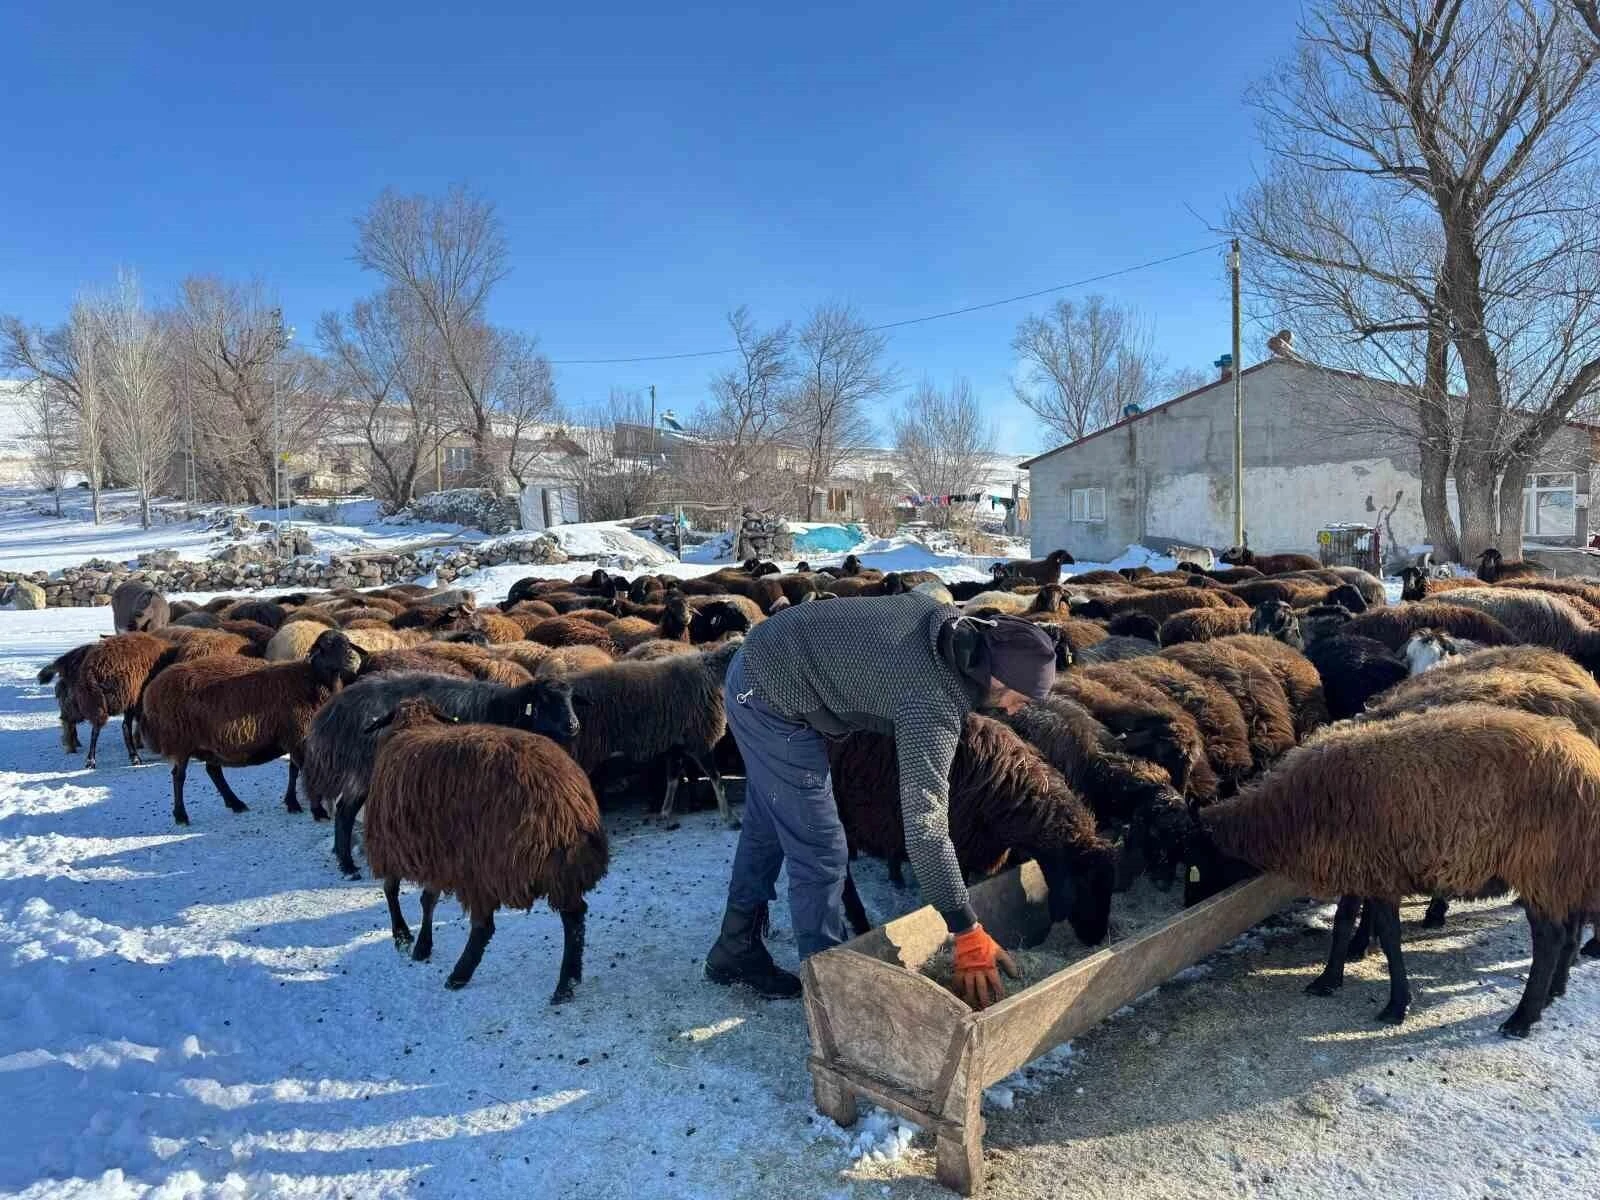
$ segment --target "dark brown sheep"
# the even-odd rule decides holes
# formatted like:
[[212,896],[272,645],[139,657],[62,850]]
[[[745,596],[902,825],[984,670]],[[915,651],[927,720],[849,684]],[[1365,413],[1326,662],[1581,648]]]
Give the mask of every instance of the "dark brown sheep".
[[570,677],[605,666],[614,661],[614,655],[608,650],[595,646],[578,645],[553,648],[539,663],[535,671],[535,678],[549,678]]
[[1005,577],[1015,580],[1029,580],[1041,585],[1060,582],[1062,565],[1073,565],[1076,561],[1066,549],[1057,549],[1040,559],[1012,561],[1005,566]]
[[1264,577],[1263,572],[1251,566],[1238,566],[1209,569],[1192,562],[1178,564],[1178,570],[1186,574],[1203,576],[1222,584],[1230,584]]
[[1253,607],[1264,602],[1279,601],[1287,603],[1294,607],[1308,607],[1313,604],[1323,602],[1330,590],[1329,586],[1316,581],[1274,577],[1227,585],[1227,590]]
[[360,673],[363,678],[378,674],[401,672],[422,672],[464,679],[474,678],[473,673],[463,664],[444,657],[430,654],[416,648],[379,651],[368,655],[364,661]]
[[[1107,685],[1127,691],[1136,687],[1155,693],[1188,715],[1199,733],[1206,770],[1191,777],[1186,793],[1200,803],[1207,803],[1221,794],[1230,794],[1250,772],[1253,765],[1248,728],[1240,706],[1221,685],[1166,657],[1149,656],[1119,664],[1089,669],[1095,678]],[[1142,753],[1137,747],[1127,747],[1130,753]]]
[[274,635],[274,629],[258,622],[248,620],[224,619],[217,626],[218,631],[245,638],[250,644],[250,653],[258,657],[264,656],[266,648]]
[[1220,561],[1231,566],[1247,566],[1255,568],[1264,575],[1275,575],[1293,571],[1318,569],[1322,565],[1318,559],[1309,555],[1297,553],[1281,553],[1258,555],[1247,547],[1233,547],[1219,555]]
[[[1080,940],[1092,946],[1105,939],[1116,871],[1114,850],[1098,833],[1092,812],[1027,742],[1002,723],[976,714],[969,715],[949,776],[949,833],[964,872],[990,874],[1014,855],[1037,858],[1048,882],[1051,919],[1069,921]],[[885,858],[900,858],[905,851],[893,737],[860,732],[829,744],[833,789],[851,846]],[[857,924],[862,917],[858,897],[846,905]]]
[[1125,596],[1091,600],[1072,609],[1074,615],[1097,619],[1110,619],[1126,612],[1143,612],[1161,621],[1182,611],[1199,608],[1237,608],[1248,611],[1248,607],[1243,600],[1222,590],[1183,587],[1157,592],[1138,592]]
[[1169,617],[1159,627],[1158,641],[1164,646],[1193,642],[1211,641],[1217,638],[1244,633],[1250,630],[1253,614],[1250,609],[1226,608],[1188,608]]
[[1044,622],[1048,627],[1057,631],[1061,640],[1075,653],[1105,640],[1109,635],[1106,627],[1093,621],[1056,614],[1049,622]]
[[1523,645],[1478,650],[1466,655],[1448,658],[1429,671],[1429,675],[1451,675],[1457,672],[1504,669],[1543,675],[1579,689],[1595,687],[1595,678],[1562,652],[1539,646]]
[[1078,703],[1123,741],[1124,751],[1155,763],[1166,771],[1175,788],[1202,801],[1216,797],[1219,782],[1206,756],[1206,745],[1196,721],[1187,711],[1158,688],[1132,674],[1132,667],[1143,659],[1127,664],[1113,664],[1059,673],[1051,693]]
[[1362,614],[1345,623],[1340,631],[1341,635],[1370,638],[1382,643],[1392,651],[1399,652],[1414,634],[1425,629],[1432,629],[1487,646],[1510,645],[1520,640],[1503,624],[1492,615],[1455,603],[1453,596],[1451,602],[1431,601],[1390,606]]
[[662,607],[662,615],[654,622],[641,617],[625,617],[612,620],[604,629],[619,651],[625,652],[642,643],[654,639],[687,642],[690,636],[689,630],[693,612],[686,597],[680,593],[673,593]]
[[288,753],[290,760],[285,806],[290,813],[302,810],[294,791],[303,744],[316,710],[343,685],[358,676],[364,654],[341,633],[331,630],[322,632],[308,658],[278,663],[233,656],[212,656],[162,669],[144,691],[142,727],[151,747],[173,764],[173,817],[178,824],[189,824],[182,793],[189,759],[200,758],[229,810],[247,811],[222,775],[222,767],[260,765]]
[[171,618],[170,607],[167,600],[157,591],[147,584],[129,579],[114,590],[111,601],[114,629],[118,632],[148,632],[167,624]]
[[[1123,612],[1110,620],[1106,627],[1107,633],[1112,637],[1136,638],[1155,643],[1159,642],[1161,622],[1148,613],[1140,611]],[[1207,609],[1198,611],[1218,612],[1223,611],[1235,611],[1230,609],[1222,610]]]
[[237,602],[218,614],[225,621],[251,621],[275,630],[283,624],[288,612],[279,604],[269,600],[249,599]]
[[1408,565],[1398,573],[1402,583],[1401,601],[1414,602],[1464,587],[1488,586],[1476,578],[1431,578],[1420,568]]
[[396,629],[420,629],[437,632],[472,628],[475,611],[464,605],[442,605],[418,604],[393,617],[391,624]]
[[[1479,895],[1505,885],[1520,894],[1533,933],[1534,959],[1522,1000],[1501,1029],[1507,1036],[1527,1036],[1551,995],[1562,993],[1582,911],[1600,907],[1600,748],[1565,721],[1476,704],[1461,704],[1381,721],[1335,725],[1289,755],[1271,774],[1236,798],[1201,813],[1202,836],[1192,849],[1191,877],[1221,881],[1230,873],[1217,851],[1261,870],[1281,873],[1312,894],[1365,898],[1375,911],[1374,929],[1390,965],[1390,998],[1378,1019],[1393,1023],[1403,1020],[1410,1000],[1399,936],[1398,902],[1408,894]],[[1334,934],[1336,949],[1354,927],[1355,906],[1341,903]],[[1343,978],[1329,972],[1311,988],[1331,992]]]
[[574,700],[579,707],[582,726],[572,748],[573,756],[591,777],[612,759],[625,764],[651,764],[664,758],[670,761],[661,813],[664,819],[672,814],[681,773],[674,766],[679,758],[686,758],[710,780],[725,824],[737,828],[712,752],[726,730],[723,690],[724,675],[741,642],[736,639],[694,655],[677,655],[651,661],[619,661],[572,676]]
[[84,718],[72,698],[72,682],[91,643],[74,648],[39,669],[36,678],[40,685],[53,685],[58,707],[62,747],[68,754],[76,753],[80,747],[76,725]]
[[392,625],[394,616],[388,609],[362,605],[353,605],[339,609],[332,617],[338,627],[347,628],[359,622],[377,622],[383,625]]
[[1196,674],[1212,680],[1222,686],[1239,706],[1249,732],[1252,760],[1256,771],[1264,770],[1296,744],[1294,716],[1287,696],[1274,675],[1255,658],[1217,642],[1184,644],[1161,650],[1161,656],[1180,663]]
[[604,629],[589,622],[567,616],[547,618],[529,627],[526,633],[527,640],[538,642],[552,647],[560,647],[581,645],[594,646],[612,652],[615,648],[611,638]]
[[1251,634],[1224,637],[1213,644],[1238,650],[1260,661],[1277,680],[1287,697],[1294,720],[1294,729],[1297,739],[1302,739],[1329,722],[1330,718],[1320,677],[1311,662],[1297,649],[1275,638]]
[[[419,962],[431,957],[433,912],[439,894],[454,894],[472,921],[466,945],[445,983],[458,990],[469,982],[495,929],[494,913],[501,907],[526,910],[545,897],[562,918],[565,946],[552,1004],[568,1001],[582,978],[588,892],[604,877],[609,865],[608,845],[595,795],[581,770],[551,739],[500,725],[459,725],[444,719],[424,701],[404,701],[381,736],[366,805],[365,836],[367,857],[374,876],[382,878],[395,944]],[[422,926],[414,942],[398,905],[401,880],[422,885]]]
[[1504,581],[1528,578],[1549,577],[1552,573],[1550,569],[1525,560],[1505,561],[1499,549],[1491,547],[1481,552],[1476,576],[1484,582],[1493,584]]

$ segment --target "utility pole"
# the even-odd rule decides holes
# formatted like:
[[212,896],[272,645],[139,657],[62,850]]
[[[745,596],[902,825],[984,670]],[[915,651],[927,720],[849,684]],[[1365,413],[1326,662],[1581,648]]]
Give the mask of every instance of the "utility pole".
[[1243,479],[1244,475],[1242,354],[1241,339],[1241,256],[1239,239],[1233,239],[1228,259],[1231,281],[1232,305],[1232,348],[1234,396],[1234,447],[1233,466],[1234,522],[1233,533],[1235,546],[1243,546],[1245,541]]

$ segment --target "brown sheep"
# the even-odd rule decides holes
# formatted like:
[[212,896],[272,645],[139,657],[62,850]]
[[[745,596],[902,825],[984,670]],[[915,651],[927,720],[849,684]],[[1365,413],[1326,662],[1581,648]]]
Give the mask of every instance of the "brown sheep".
[[610,650],[596,646],[576,645],[555,648],[539,662],[535,670],[535,679],[570,677],[608,665],[615,660]]
[[[1150,760],[1167,772],[1175,788],[1202,801],[1216,798],[1219,782],[1206,756],[1206,744],[1193,717],[1160,690],[1123,670],[1131,664],[1108,664],[1102,667],[1059,672],[1051,693],[1078,703],[1122,740],[1125,752]],[[1114,670],[1118,672],[1114,686],[1104,675]]]
[[1380,642],[1392,651],[1399,652],[1414,634],[1425,629],[1432,629],[1487,646],[1511,645],[1520,640],[1494,616],[1455,603],[1453,596],[1451,602],[1430,601],[1391,606],[1364,613],[1345,623],[1340,630],[1341,635],[1365,637]]
[[1061,640],[1075,653],[1105,640],[1109,635],[1106,627],[1095,622],[1063,615],[1055,615],[1052,620],[1044,623],[1049,627],[1057,631]]
[[520,623],[490,609],[476,613],[474,628],[481,630],[486,636],[489,644],[502,644],[515,643],[524,640],[525,634]]
[[1408,565],[1398,573],[1402,583],[1401,601],[1410,602],[1420,601],[1445,592],[1465,587],[1476,587],[1489,586],[1474,577],[1431,578],[1420,568]]
[[266,649],[275,633],[274,629],[258,622],[239,619],[223,619],[217,627],[219,632],[231,634],[244,638],[250,643],[251,653],[258,657],[264,657]]
[[64,724],[69,713],[90,723],[91,729],[85,766],[93,770],[97,765],[97,745],[102,730],[112,716],[123,715],[122,733],[130,764],[139,764],[138,720],[140,699],[148,682],[159,666],[203,656],[207,652],[205,641],[168,641],[140,631],[101,639],[86,646],[70,671],[62,672],[69,691],[69,704],[61,706]]
[[[1080,940],[1092,946],[1105,939],[1116,872],[1114,849],[1098,834],[1093,814],[1059,774],[1018,734],[997,720],[969,714],[949,775],[949,834],[964,872],[989,875],[1014,855],[1036,857],[1048,883],[1051,919],[1069,921]],[[897,859],[905,856],[894,739],[881,734],[857,733],[829,744],[833,789],[850,845],[876,855]],[[856,924],[865,922],[858,895],[845,906]],[[847,882],[847,896],[855,894],[853,882]]]
[[1041,559],[1013,561],[1005,564],[1004,575],[1007,579],[1030,580],[1041,585],[1060,582],[1062,565],[1074,565],[1076,561],[1070,553],[1063,549],[1056,549]]
[[610,652],[614,649],[614,643],[604,629],[586,621],[566,616],[545,619],[531,626],[526,633],[527,640],[538,642],[553,647],[560,647],[580,645],[594,646]]
[[1279,553],[1264,555],[1257,555],[1247,547],[1233,547],[1219,555],[1220,561],[1231,566],[1250,566],[1268,576],[1301,570],[1315,570],[1323,566],[1318,559],[1309,555],[1297,553]]
[[1499,549],[1489,547],[1480,553],[1477,576],[1480,580],[1492,584],[1503,581],[1527,578],[1547,577],[1552,574],[1551,570],[1535,563],[1523,560],[1505,561]]
[[1073,607],[1073,615],[1098,619],[1110,619],[1122,613],[1133,611],[1145,613],[1160,621],[1185,610],[1200,608],[1238,608],[1248,611],[1248,607],[1243,600],[1222,590],[1183,587],[1159,592],[1141,592],[1111,599],[1095,599]]
[[190,823],[182,796],[188,760],[200,757],[230,812],[248,811],[223,777],[222,767],[261,765],[285,754],[291,756],[284,805],[289,812],[302,811],[294,790],[304,740],[317,708],[359,673],[364,655],[339,631],[323,631],[307,659],[270,664],[237,656],[211,656],[166,668],[153,679],[144,694],[142,728],[153,748],[173,764],[173,819],[180,825]]
[[1232,648],[1247,654],[1261,662],[1277,680],[1287,697],[1294,720],[1294,729],[1298,741],[1329,722],[1330,718],[1321,680],[1316,669],[1300,651],[1275,638],[1250,634],[1225,637],[1216,641],[1215,645]]
[[543,643],[524,641],[496,645],[486,648],[485,652],[497,658],[517,664],[531,673],[554,651]]
[[644,642],[655,639],[688,642],[690,637],[690,623],[693,613],[687,598],[680,593],[672,593],[662,607],[662,615],[655,623],[640,617],[625,617],[613,620],[604,629],[617,649],[623,653]]
[[76,753],[80,747],[76,725],[84,718],[72,698],[72,680],[91,645],[84,645],[75,648],[46,664],[36,675],[39,685],[53,684],[58,707],[62,748],[69,754]]
[[619,657],[619,661],[651,661],[676,655],[695,653],[699,652],[697,647],[691,643],[657,639],[652,639],[638,643]]
[[609,609],[602,609],[591,607],[585,607],[569,610],[562,615],[574,620],[582,620],[603,629],[617,618],[617,614]]
[[[383,878],[395,946],[421,962],[431,957],[433,912],[439,894],[454,894],[472,920],[468,941],[445,984],[455,990],[468,984],[495,929],[494,914],[501,906],[525,910],[544,897],[563,920],[564,950],[552,1005],[569,1001],[582,978],[587,906],[584,896],[604,877],[609,865],[608,844],[595,795],[583,773],[556,743],[540,735],[498,725],[461,725],[444,719],[424,701],[404,701],[381,734],[366,805],[365,832],[367,858],[375,877]],[[414,942],[399,906],[400,881],[412,880],[422,885],[422,926]]]
[[1429,675],[1446,675],[1463,671],[1507,669],[1544,675],[1575,688],[1586,689],[1596,686],[1594,677],[1563,653],[1540,646],[1520,645],[1477,650],[1469,654],[1448,658],[1430,670]]
[[273,630],[281,626],[287,615],[287,610],[274,601],[261,599],[247,599],[236,602],[218,614],[225,621],[251,621]]
[[[1591,672],[1600,670],[1600,631],[1593,626],[1580,607],[1584,602],[1575,598],[1516,588],[1495,586],[1489,588],[1465,590],[1451,597],[1451,604],[1471,609],[1501,624],[1518,642],[1545,646],[1566,653]],[[1448,630],[1457,636],[1473,636]]]
[[286,616],[285,624],[297,622],[309,622],[319,624],[326,628],[339,628],[339,622],[335,616],[314,606],[296,608]]
[[1255,658],[1217,642],[1184,644],[1161,650],[1161,656],[1180,663],[1196,674],[1211,679],[1222,686],[1239,706],[1249,732],[1253,765],[1257,771],[1264,770],[1296,744],[1294,717],[1287,695],[1275,676]]
[[[1335,725],[1289,755],[1274,771],[1239,797],[1206,810],[1191,854],[1191,879],[1221,883],[1232,873],[1219,854],[1286,876],[1311,894],[1365,898],[1375,911],[1374,928],[1390,965],[1390,998],[1378,1019],[1395,1024],[1403,1020],[1411,998],[1399,938],[1398,902],[1407,894],[1480,895],[1501,884],[1519,893],[1533,932],[1534,959],[1522,1000],[1500,1031],[1507,1036],[1527,1036],[1551,995],[1563,993],[1581,912],[1600,907],[1600,748],[1565,721],[1477,704],[1461,704],[1381,721]],[[1334,933],[1335,956],[1354,926],[1356,905],[1341,902]],[[1331,966],[1310,989],[1327,995],[1342,983],[1342,961]]]
[[507,608],[502,609],[503,615],[515,618],[526,616],[543,617],[551,617],[559,615],[554,606],[542,600],[525,600]]
[[376,674],[400,672],[422,672],[464,679],[474,678],[473,673],[462,663],[413,648],[381,651],[369,654],[364,662],[360,673],[363,678]]
[[167,600],[151,586],[136,580],[127,580],[114,590],[111,601],[114,629],[118,632],[148,632],[165,625],[177,614],[172,614]]
[[1158,640],[1162,646],[1174,645],[1189,642],[1202,642],[1249,632],[1253,616],[1252,610],[1233,608],[1196,608],[1182,611],[1167,618],[1160,626]]
[[732,607],[745,617],[751,628],[765,620],[764,610],[748,597],[730,594],[712,593],[689,598],[690,607],[697,612],[711,605],[724,603]]
[[1250,772],[1253,765],[1248,729],[1241,707],[1220,684],[1162,656],[1149,656],[1087,670],[1096,680],[1127,693],[1138,687],[1178,707],[1192,719],[1201,739],[1203,758],[1207,769],[1184,790],[1200,804],[1232,791]]
[[154,635],[171,644],[183,644],[186,648],[186,657],[197,657],[203,645],[205,654],[234,654],[258,659],[262,657],[252,641],[240,635],[218,629],[199,629],[170,625],[157,629]]
[[392,626],[394,615],[388,609],[361,605],[354,605],[339,609],[333,618],[337,626],[347,628],[358,621],[373,621],[385,626]]
[[1584,686],[1576,687],[1545,674],[1505,668],[1442,671],[1432,670],[1408,679],[1370,704],[1361,720],[1383,720],[1406,712],[1418,712],[1451,704],[1485,703],[1545,716],[1566,718],[1589,739],[1600,742],[1600,686],[1590,677]]
[[1226,585],[1226,590],[1252,607],[1267,601],[1282,601],[1296,607],[1306,607],[1323,601],[1330,589],[1326,584],[1316,581],[1276,577]]
[[475,611],[464,605],[436,605],[420,603],[391,618],[391,623],[396,630],[416,629],[440,632],[472,628]]

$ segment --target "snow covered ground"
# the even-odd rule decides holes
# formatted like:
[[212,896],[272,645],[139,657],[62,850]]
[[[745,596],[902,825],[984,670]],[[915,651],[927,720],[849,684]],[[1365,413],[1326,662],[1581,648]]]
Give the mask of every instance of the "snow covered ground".
[[[170,825],[168,771],[122,765],[114,730],[96,773],[58,749],[53,699],[32,681],[40,662],[110,628],[104,609],[0,613],[0,1106],[11,1126],[0,1164],[0,1194],[30,1197],[530,1197],[936,1196],[929,1138],[869,1108],[855,1130],[837,1130],[811,1110],[802,1012],[703,983],[698,964],[715,929],[736,836],[703,811],[664,831],[625,811],[611,815],[613,869],[593,895],[586,978],[573,1005],[548,1008],[562,941],[553,913],[506,914],[472,985],[458,994],[441,987],[466,933],[458,911],[442,907],[436,962],[419,966],[394,952],[377,886],[336,876],[327,828],[281,811],[282,764],[230,773],[251,813],[227,814],[203,777],[190,779],[191,828]],[[1399,1031],[1370,1022],[1384,989],[1379,962],[1361,963],[1338,998],[1312,1001],[1299,990],[1320,966],[1326,911],[1303,908],[1255,934],[987,1094],[989,1196],[1510,1196],[1591,1197],[1600,1142],[1600,967],[1586,961],[1528,1043],[1503,1043],[1493,1030],[1515,1001],[1529,954],[1525,926],[1511,905],[1465,905],[1441,934],[1406,929],[1417,1008]],[[867,860],[857,865],[868,909],[882,918],[912,903]],[[795,954],[782,901],[774,914],[776,954],[792,966]]]

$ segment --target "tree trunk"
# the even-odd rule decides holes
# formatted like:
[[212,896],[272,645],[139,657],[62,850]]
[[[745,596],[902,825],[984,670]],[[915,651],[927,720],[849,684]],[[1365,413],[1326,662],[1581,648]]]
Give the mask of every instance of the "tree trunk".
[[1448,327],[1441,317],[1444,310],[1441,284],[1434,308],[1435,319],[1428,333],[1423,394],[1419,407],[1421,502],[1427,539],[1433,546],[1435,559],[1444,562],[1460,562],[1461,548],[1457,531],[1448,507],[1447,482],[1452,454],[1452,441],[1448,409]]
[[1496,545],[1506,560],[1520,559],[1522,555],[1523,511],[1523,489],[1528,474],[1529,464],[1526,460],[1514,459],[1506,468],[1500,479],[1499,510],[1499,539]]
[[140,507],[141,527],[145,529],[151,528],[149,492],[145,487],[140,489]]
[[1479,459],[1465,461],[1458,456],[1456,475],[1456,483],[1461,520],[1460,546],[1462,561],[1469,564],[1475,562],[1484,550],[1498,545],[1497,516],[1494,489],[1496,475],[1492,463]]

